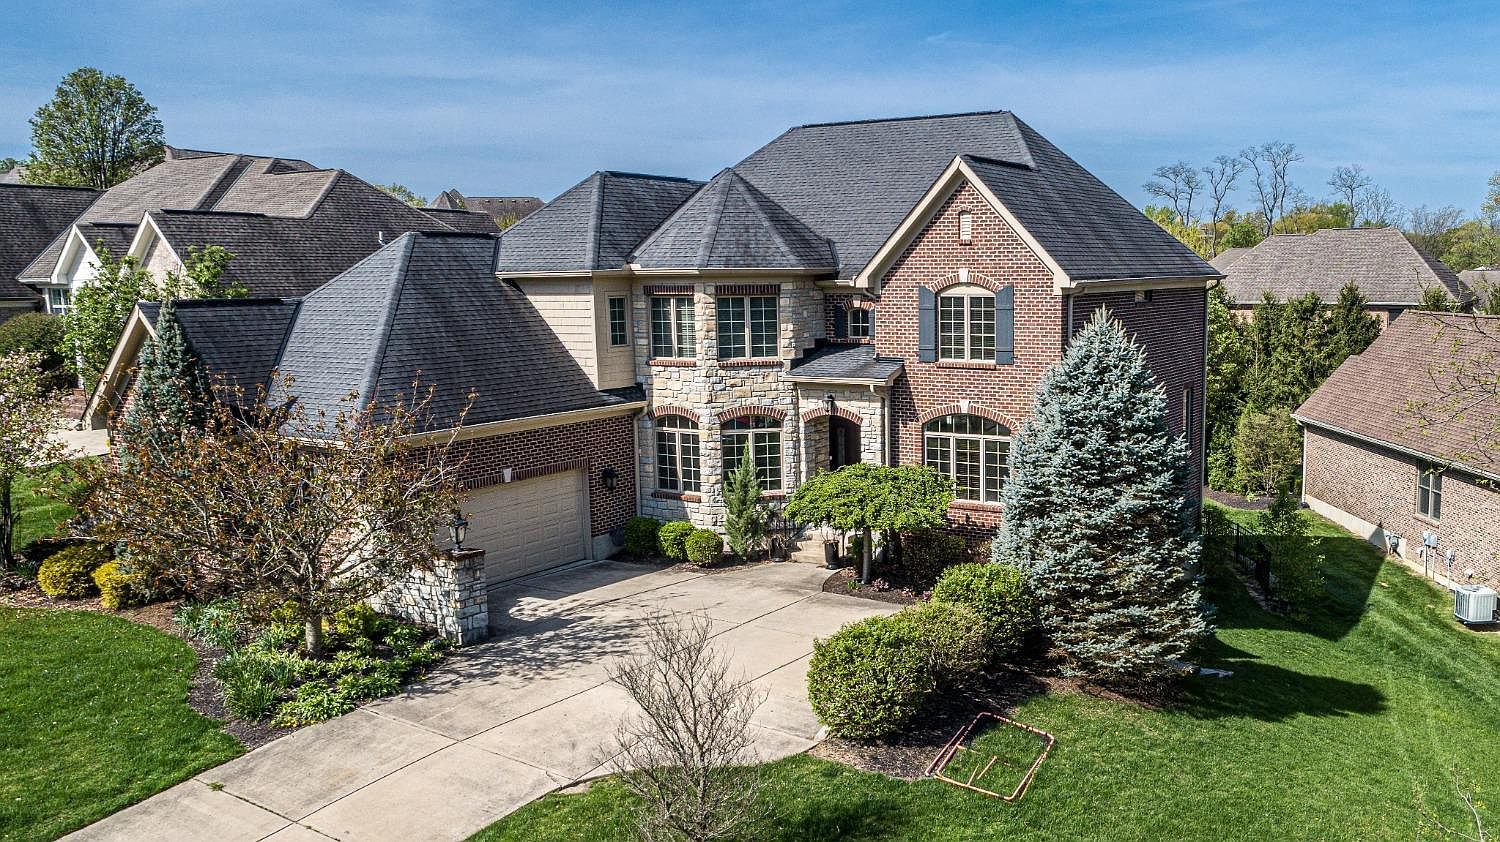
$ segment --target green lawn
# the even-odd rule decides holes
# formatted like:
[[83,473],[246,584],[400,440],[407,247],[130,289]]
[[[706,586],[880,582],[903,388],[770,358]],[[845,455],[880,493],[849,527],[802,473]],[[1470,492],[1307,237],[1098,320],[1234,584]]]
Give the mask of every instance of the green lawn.
[[61,526],[77,513],[67,502],[34,492],[38,487],[56,483],[61,471],[56,467],[46,473],[36,477],[20,476],[13,487],[13,503],[17,512],[17,525],[12,544],[13,548],[18,550],[35,540],[56,534]]
[[242,747],[213,721],[195,713],[186,704],[187,687],[197,659],[186,643],[152,628],[100,613],[0,608],[0,796],[0,840],[45,840],[54,838],[122,808],[241,753]]
[[[931,780],[906,783],[804,756],[771,764],[769,796],[779,816],[755,836],[761,840],[841,839],[1308,839],[1411,840],[1421,822],[1413,800],[1419,788],[1451,825],[1463,821],[1447,774],[1456,765],[1488,795],[1500,790],[1500,640],[1463,631],[1451,618],[1451,598],[1399,567],[1384,563],[1371,547],[1319,519],[1313,533],[1323,538],[1328,605],[1302,625],[1264,613],[1228,578],[1216,575],[1209,591],[1218,606],[1218,639],[1208,663],[1235,671],[1233,678],[1193,678],[1175,708],[1157,711],[1076,694],[1040,695],[1022,705],[1014,717],[1056,734],[1057,744],[1022,801],[1012,805]],[[582,795],[548,796],[476,835],[481,840],[609,840],[629,838],[623,790],[607,781]],[[1500,811],[1489,808],[1489,829],[1500,826]],[[1232,510],[1231,516],[1249,526],[1254,515]]]

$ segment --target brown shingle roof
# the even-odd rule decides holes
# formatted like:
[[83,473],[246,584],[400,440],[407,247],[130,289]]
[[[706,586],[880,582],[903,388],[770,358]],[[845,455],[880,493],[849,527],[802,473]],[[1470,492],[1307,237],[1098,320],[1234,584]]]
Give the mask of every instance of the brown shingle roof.
[[1442,286],[1455,301],[1469,298],[1455,272],[1415,247],[1395,228],[1360,228],[1356,229],[1323,229],[1310,234],[1275,234],[1233,260],[1228,267],[1218,266],[1226,275],[1224,283],[1234,303],[1247,306],[1257,303],[1267,291],[1284,300],[1313,292],[1325,301],[1335,300],[1342,287],[1352,280],[1371,304],[1409,306],[1419,304],[1424,287]]
[[1463,467],[1477,473],[1500,478],[1500,399],[1481,383],[1453,397],[1458,384],[1472,381],[1463,372],[1488,372],[1491,379],[1500,361],[1500,317],[1420,312],[1410,312],[1395,320],[1366,351],[1347,359],[1293,414],[1305,424],[1334,430]]

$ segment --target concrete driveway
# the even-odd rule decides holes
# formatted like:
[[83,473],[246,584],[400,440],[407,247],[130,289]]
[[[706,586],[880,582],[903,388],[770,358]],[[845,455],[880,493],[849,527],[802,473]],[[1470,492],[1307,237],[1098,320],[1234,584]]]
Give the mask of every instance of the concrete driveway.
[[826,637],[843,625],[895,607],[820,591],[827,572],[810,564],[784,563],[710,575],[605,561],[491,591],[492,641],[460,651],[422,684],[327,723],[309,727],[209,771],[76,833],[74,839],[353,840],[458,840],[547,792],[609,771],[615,725],[636,707],[621,688],[606,679],[610,663],[637,653],[649,615],[707,616],[723,654],[766,698],[750,722],[756,754],[767,760],[802,752],[815,743],[820,729],[806,699],[805,676],[814,637]]

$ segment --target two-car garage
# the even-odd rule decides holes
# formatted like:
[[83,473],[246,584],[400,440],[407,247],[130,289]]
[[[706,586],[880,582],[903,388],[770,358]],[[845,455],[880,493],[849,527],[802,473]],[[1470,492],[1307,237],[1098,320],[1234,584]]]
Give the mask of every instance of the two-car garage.
[[485,551],[485,578],[490,586],[512,579],[588,558],[590,553],[590,526],[588,489],[583,470],[574,469],[492,486],[473,492],[462,504],[469,526],[465,545]]

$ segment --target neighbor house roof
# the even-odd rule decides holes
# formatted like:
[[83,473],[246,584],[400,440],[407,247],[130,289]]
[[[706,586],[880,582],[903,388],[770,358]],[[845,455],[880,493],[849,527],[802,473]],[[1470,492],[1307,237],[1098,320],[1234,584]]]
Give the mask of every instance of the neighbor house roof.
[[1314,293],[1327,302],[1336,299],[1343,285],[1353,281],[1370,304],[1410,306],[1420,303],[1424,288],[1441,287],[1455,300],[1466,301],[1469,297],[1455,272],[1414,246],[1401,232],[1393,228],[1358,228],[1350,229],[1322,229],[1309,234],[1273,234],[1234,261],[1225,272],[1224,286],[1235,303],[1246,307],[1259,302],[1267,291],[1282,300]]
[[[761,269],[822,263],[820,242],[830,245],[839,278],[853,278],[861,272],[957,158],[964,158],[985,184],[1073,280],[1218,277],[1215,270],[1008,111],[806,125],[790,129],[715,179],[719,184],[643,243],[685,197],[680,190],[651,192],[649,201],[621,190],[614,211],[600,214],[600,196],[609,193],[610,175],[597,173],[505,233],[500,264],[503,271],[534,272],[620,268],[633,250],[642,268],[712,268],[715,259],[742,269],[753,260],[771,261]],[[714,200],[733,203],[744,212],[716,213]],[[797,246],[773,242],[795,230]],[[592,248],[607,239],[615,248]]]
[[38,186],[0,182],[0,299],[35,299],[37,294],[17,280],[23,269],[54,239],[95,200],[100,192],[85,188]]
[[650,269],[667,268],[775,268],[832,270],[837,264],[832,244],[755,188],[734,170],[726,168],[702,187],[643,242],[629,259],[630,264]]
[[438,194],[427,207],[431,209],[445,209],[466,210],[485,214],[496,220],[520,220],[546,204],[538,197],[465,196],[456,189],[449,189]]
[[[248,392],[267,385],[277,394],[294,396],[309,413],[336,413],[373,401],[385,405],[411,395],[414,384],[434,390],[431,421],[439,428],[453,425],[472,391],[475,400],[465,421],[468,425],[631,404],[630,396],[599,392],[521,291],[493,278],[495,237],[454,233],[406,233],[303,298],[178,301],[176,310],[186,338],[211,375],[227,378]],[[141,303],[138,309],[150,324],[158,317],[160,305]],[[273,370],[292,379],[290,386],[269,380]],[[122,347],[141,340],[126,335]]]
[[[275,296],[305,293],[407,230],[451,231],[489,225],[486,216],[448,211],[430,214],[405,204],[343,170],[318,169],[303,160],[181,151],[177,155],[104,192],[77,220],[79,232],[91,246],[101,237],[113,252],[124,253],[148,212],[177,254],[185,258],[190,246],[222,245],[236,255],[225,274],[244,283],[257,294]],[[34,260],[21,277],[28,282],[48,282],[64,249],[65,232]]]
[[602,171],[593,174],[529,216],[506,229],[502,235],[497,267],[502,272],[568,272],[623,268],[634,248],[704,183],[676,177]]
[[1227,272],[1229,268],[1242,257],[1250,251],[1250,247],[1235,247],[1226,249],[1210,259],[1210,263],[1213,267],[1221,272]]
[[[1500,317],[1412,311],[1394,320],[1364,352],[1347,358],[1293,414],[1301,422],[1424,456],[1443,464],[1455,463],[1479,473],[1500,479],[1500,405],[1481,386],[1451,406],[1461,412],[1445,411],[1461,372],[1467,369],[1471,383],[1476,373],[1494,372],[1494,360],[1500,357]],[[1418,410],[1425,406],[1433,422],[1423,423]]]

